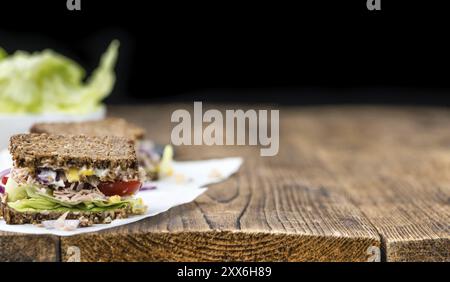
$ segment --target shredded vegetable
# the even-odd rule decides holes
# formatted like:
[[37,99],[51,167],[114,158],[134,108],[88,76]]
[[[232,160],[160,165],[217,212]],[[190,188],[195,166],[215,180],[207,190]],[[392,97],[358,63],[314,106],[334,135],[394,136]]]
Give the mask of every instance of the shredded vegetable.
[[3,178],[3,177],[8,176],[10,173],[11,169],[6,169],[0,172],[0,194],[4,194],[5,190],[5,184],[4,186],[2,182]]

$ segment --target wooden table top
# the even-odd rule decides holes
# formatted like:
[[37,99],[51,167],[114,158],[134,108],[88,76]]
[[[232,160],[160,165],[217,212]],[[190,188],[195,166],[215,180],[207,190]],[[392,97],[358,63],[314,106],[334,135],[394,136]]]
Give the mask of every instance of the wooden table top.
[[[433,108],[363,107],[280,107],[280,151],[276,157],[260,157],[258,146],[177,146],[177,159],[184,160],[234,156],[242,156],[245,161],[240,171],[225,182],[209,186],[209,190],[192,203],[176,207],[162,214],[128,225],[99,232],[67,237],[37,236],[0,232],[0,260],[26,260],[65,261],[70,259],[70,249],[73,245],[79,248],[82,261],[329,261],[450,261],[450,110]],[[169,143],[172,127],[170,117],[173,110],[181,108],[192,109],[192,105],[154,105],[150,106],[117,106],[109,108],[109,114],[124,117],[146,128],[150,137],[159,143]],[[204,108],[237,109],[237,106],[204,105]],[[272,108],[267,105],[255,108]]]

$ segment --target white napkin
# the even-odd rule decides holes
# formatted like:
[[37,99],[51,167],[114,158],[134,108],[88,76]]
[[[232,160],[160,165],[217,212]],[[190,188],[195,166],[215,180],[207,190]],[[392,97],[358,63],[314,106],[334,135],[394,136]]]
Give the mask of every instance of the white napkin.
[[[146,214],[142,215],[132,216],[126,219],[118,219],[114,220],[109,224],[97,224],[90,227],[79,228],[72,231],[66,231],[55,229],[49,229],[31,224],[19,225],[7,225],[3,219],[0,220],[0,231],[14,232],[32,234],[50,234],[62,236],[70,236],[78,234],[97,231],[111,228],[138,221],[148,217],[153,216],[166,211],[173,207],[190,202],[206,191],[205,185],[222,181],[229,177],[238,170],[243,161],[242,158],[226,158],[198,161],[174,162],[173,166],[174,170],[173,176],[165,178],[161,180],[153,182],[157,188],[152,190],[141,191],[136,194],[136,197],[141,197],[149,208]],[[0,151],[0,171],[11,167],[12,163],[11,158],[7,150]]]

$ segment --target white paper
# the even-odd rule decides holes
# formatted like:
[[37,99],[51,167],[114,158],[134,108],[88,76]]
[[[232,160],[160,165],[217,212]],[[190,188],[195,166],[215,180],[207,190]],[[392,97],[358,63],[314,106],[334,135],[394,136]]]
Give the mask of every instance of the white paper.
[[[97,231],[111,228],[138,221],[158,214],[166,211],[173,207],[183,204],[191,202],[208,189],[205,185],[219,182],[226,179],[238,170],[243,161],[242,158],[226,158],[197,161],[174,162],[173,166],[175,175],[153,182],[157,187],[156,189],[138,192],[135,197],[141,197],[149,208],[146,214],[142,215],[132,216],[126,219],[118,219],[114,220],[109,224],[97,224],[90,227],[79,228],[73,231],[65,231],[52,229],[48,229],[30,224],[20,225],[7,225],[4,220],[0,220],[0,231],[17,232],[31,234],[50,234],[62,236],[70,236],[83,233]],[[0,151],[0,171],[11,167],[12,163],[11,158],[7,150]]]

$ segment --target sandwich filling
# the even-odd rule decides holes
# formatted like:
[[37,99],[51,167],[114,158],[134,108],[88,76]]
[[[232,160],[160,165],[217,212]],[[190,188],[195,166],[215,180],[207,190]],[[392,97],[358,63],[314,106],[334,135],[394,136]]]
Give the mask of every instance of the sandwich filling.
[[84,167],[80,168],[57,169],[42,167],[33,170],[26,168],[13,168],[7,181],[5,187],[6,197],[2,200],[7,202],[10,207],[20,212],[65,211],[87,211],[96,212],[112,210],[128,207],[135,214],[140,214],[146,212],[146,207],[140,199],[130,197],[140,188],[141,184],[133,170],[124,170],[119,167],[115,169],[97,169]]
[[139,165],[145,172],[144,179],[149,181],[153,180],[157,180],[159,177],[159,167],[161,160],[161,156],[156,152],[155,148],[154,143],[148,140],[140,140],[136,142],[136,152]]
[[147,181],[151,181],[168,176],[173,175],[173,149],[171,145],[166,145],[161,155],[157,152],[152,141],[146,140],[144,141],[140,141],[136,143],[137,158],[139,162],[139,166],[141,171],[141,178]]

